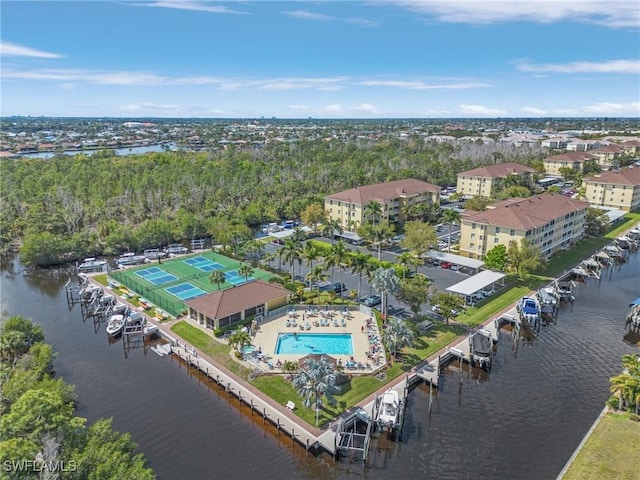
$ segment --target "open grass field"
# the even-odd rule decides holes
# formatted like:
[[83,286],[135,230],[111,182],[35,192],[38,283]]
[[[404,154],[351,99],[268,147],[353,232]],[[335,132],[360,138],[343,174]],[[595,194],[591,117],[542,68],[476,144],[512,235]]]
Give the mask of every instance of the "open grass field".
[[[175,316],[181,315],[186,308],[184,301],[208,293],[228,288],[256,279],[268,280],[272,274],[263,270],[254,268],[250,276],[246,278],[239,273],[243,263],[214,252],[203,252],[195,254],[168,259],[125,270],[117,271],[110,274],[112,278],[124,285],[130,290],[142,296],[155,305]],[[226,279],[220,284],[212,283],[209,279],[212,272],[217,270],[222,271]]]
[[586,442],[563,477],[563,480],[637,480],[640,476],[640,456],[638,448],[640,444],[640,422],[629,419],[628,414],[608,413],[603,417]]

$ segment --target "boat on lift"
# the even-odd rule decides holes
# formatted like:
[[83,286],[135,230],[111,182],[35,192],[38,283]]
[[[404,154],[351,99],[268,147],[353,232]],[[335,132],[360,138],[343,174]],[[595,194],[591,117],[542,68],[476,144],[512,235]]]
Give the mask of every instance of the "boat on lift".
[[538,326],[540,318],[541,310],[540,304],[536,298],[532,297],[525,297],[527,296],[521,298],[516,307],[517,311],[520,315],[521,320],[526,320],[529,324],[534,329]]
[[382,430],[391,430],[399,425],[400,421],[401,405],[399,394],[396,390],[388,389],[382,395],[376,420],[377,423]]
[[112,337],[116,337],[121,334],[125,323],[125,316],[122,314],[113,314],[110,318],[107,324],[106,329],[107,334]]

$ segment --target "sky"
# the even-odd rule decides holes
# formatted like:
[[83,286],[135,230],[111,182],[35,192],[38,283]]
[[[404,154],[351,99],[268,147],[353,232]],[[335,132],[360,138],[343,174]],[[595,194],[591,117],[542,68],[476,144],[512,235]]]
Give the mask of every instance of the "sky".
[[2,0],[0,7],[0,113],[4,116],[270,118],[371,118],[640,117],[640,1],[626,0],[501,0],[289,1],[240,1],[222,2],[187,0],[54,1]]

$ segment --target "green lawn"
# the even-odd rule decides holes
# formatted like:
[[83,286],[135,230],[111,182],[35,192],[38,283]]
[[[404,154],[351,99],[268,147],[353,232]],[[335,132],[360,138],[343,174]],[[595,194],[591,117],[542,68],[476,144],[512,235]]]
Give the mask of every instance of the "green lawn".
[[640,422],[631,419],[625,414],[607,413],[601,420],[563,477],[563,480],[637,480],[640,476]]

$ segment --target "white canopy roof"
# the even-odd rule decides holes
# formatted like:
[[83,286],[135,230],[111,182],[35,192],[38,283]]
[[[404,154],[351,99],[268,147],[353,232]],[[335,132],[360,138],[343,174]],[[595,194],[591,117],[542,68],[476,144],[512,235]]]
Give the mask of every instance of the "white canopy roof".
[[433,250],[426,254],[430,258],[439,260],[443,262],[447,262],[477,270],[484,265],[483,261],[445,252]]
[[463,295],[470,295],[498,281],[503,279],[506,275],[502,273],[489,270],[484,270],[446,289],[448,292]]

